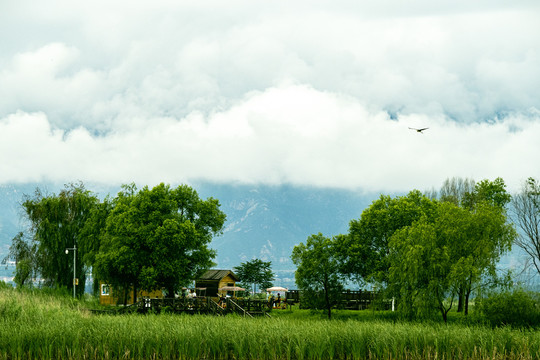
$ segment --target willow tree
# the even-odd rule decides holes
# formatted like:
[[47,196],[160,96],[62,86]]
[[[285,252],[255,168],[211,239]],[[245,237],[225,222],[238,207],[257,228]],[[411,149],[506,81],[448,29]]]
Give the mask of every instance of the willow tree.
[[[22,205],[30,225],[29,231],[32,244],[33,256],[26,259],[32,259],[32,267],[43,280],[46,286],[74,288],[73,275],[75,271],[81,285],[76,287],[78,296],[83,293],[88,267],[82,260],[85,255],[85,250],[88,246],[86,239],[82,235],[82,231],[91,211],[99,202],[98,198],[91,192],[85,189],[82,183],[65,185],[58,195],[45,195],[38,187],[33,196],[26,196]],[[76,247],[76,266],[74,270],[73,255],[66,255],[66,249]],[[27,271],[21,267],[20,271]]]
[[417,315],[438,309],[446,322],[447,313],[452,307],[455,298],[463,292],[465,306],[463,311],[468,312],[468,300],[471,292],[487,279],[498,279],[496,266],[502,255],[510,250],[515,234],[513,226],[507,222],[504,210],[499,206],[486,201],[478,202],[472,210],[457,205],[451,202],[440,202],[433,200],[436,210],[432,219],[425,216],[410,225],[395,232],[390,239],[390,255],[389,283],[395,295],[399,298],[400,307],[407,315]]
[[382,195],[363,211],[360,218],[350,221],[348,234],[336,237],[335,245],[340,265],[340,271],[348,277],[360,283],[365,281],[379,283],[386,286],[388,279],[388,271],[390,266],[389,255],[389,240],[396,231],[410,225],[424,216],[433,213],[433,202],[417,190],[413,190],[405,196],[391,197],[387,195]]

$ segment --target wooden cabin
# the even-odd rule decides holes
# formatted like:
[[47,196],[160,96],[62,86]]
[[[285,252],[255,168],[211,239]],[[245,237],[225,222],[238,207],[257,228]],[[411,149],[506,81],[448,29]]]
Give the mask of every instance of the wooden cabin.
[[[217,297],[220,288],[227,286],[236,286],[236,282],[240,279],[230,270],[207,270],[201,277],[195,281],[195,288],[206,288],[206,295],[212,297]],[[233,295],[233,291],[227,294],[229,295]]]
[[[111,285],[101,282],[100,285],[100,294],[99,301],[101,305],[116,305],[124,303],[124,291],[119,290],[115,291]],[[157,290],[152,292],[143,291],[139,291],[137,295],[137,299],[140,300],[144,298],[163,298],[163,290]],[[127,294],[127,305],[133,304],[133,291],[134,290],[130,289]]]

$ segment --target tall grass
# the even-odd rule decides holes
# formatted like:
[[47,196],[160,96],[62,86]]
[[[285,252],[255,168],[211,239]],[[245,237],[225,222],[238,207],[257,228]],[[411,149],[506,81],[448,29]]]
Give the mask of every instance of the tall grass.
[[0,291],[0,359],[249,359],[491,359],[540,359],[540,334],[534,331],[459,325],[394,323],[380,320],[361,321],[351,320],[328,320],[278,317],[270,319],[250,319],[233,316],[219,317],[164,314],[160,315],[93,315],[77,302],[70,299],[38,294],[32,294],[9,289]]

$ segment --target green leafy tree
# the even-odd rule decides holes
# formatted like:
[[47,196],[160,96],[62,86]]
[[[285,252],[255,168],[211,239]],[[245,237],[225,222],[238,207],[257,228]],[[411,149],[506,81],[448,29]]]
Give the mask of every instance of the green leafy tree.
[[447,322],[447,315],[452,307],[454,298],[458,291],[459,281],[453,276],[456,260],[450,244],[447,243],[447,238],[440,236],[434,224],[423,218],[410,226],[398,230],[392,237],[390,243],[392,250],[390,273],[390,286],[399,299],[398,303],[401,311],[409,317],[422,316],[427,316],[434,310],[440,311],[444,321]]
[[[512,197],[507,193],[505,184],[503,178],[497,178],[492,181],[486,179],[476,184],[472,179],[453,178],[445,180],[440,191],[440,200],[446,202],[450,202],[472,212],[476,212],[480,208],[485,209],[485,204],[499,208],[502,215],[506,215],[506,207]],[[469,281],[462,283],[459,291],[457,311],[468,314],[468,309],[469,297],[474,286],[479,287],[480,283],[474,284],[471,280],[478,281],[474,271],[469,275]],[[472,232],[468,234],[474,238],[461,239],[464,247],[468,247],[470,251],[478,251],[474,248],[478,244],[475,238],[476,234]],[[486,283],[494,284],[499,280],[491,275]],[[484,258],[475,260],[478,266],[472,268],[482,267],[478,263],[487,258]],[[496,243],[500,238],[493,239]],[[489,247],[482,247],[485,249],[494,247]],[[491,255],[487,259],[492,259]],[[497,248],[497,244],[493,245]]]
[[103,280],[124,290],[132,288],[135,300],[138,289],[149,291],[165,288],[171,297],[183,286],[187,286],[200,274],[211,266],[216,252],[207,248],[213,236],[220,233],[226,217],[220,209],[218,200],[211,198],[202,201],[195,190],[185,184],[173,189],[163,183],[151,189],[145,187],[138,192],[134,185],[125,186],[112,202],[112,207],[107,217],[105,230],[101,235],[101,246],[95,260],[96,274]]
[[486,278],[497,279],[497,271],[496,266],[502,254],[509,250],[515,235],[512,225],[507,224],[503,209],[488,202],[481,202],[475,205],[474,211],[458,206],[452,202],[433,202],[437,210],[432,218],[425,217],[398,231],[392,237],[390,243],[391,253],[390,286],[394,294],[400,298],[400,306],[407,315],[414,315],[436,309],[440,310],[442,317],[446,321],[447,314],[453,304],[454,298],[460,291],[465,290],[465,313],[468,313],[468,299],[472,290],[481,285]]
[[235,273],[239,278],[242,283],[249,284],[252,288],[254,293],[256,293],[257,285],[260,288],[268,288],[272,286],[272,282],[275,278],[275,276],[271,269],[271,262],[265,262],[259,259],[253,259],[253,260],[242,263],[237,267],[232,268],[235,272]]
[[98,294],[100,280],[96,273],[96,269],[94,265],[101,246],[101,240],[104,235],[106,228],[106,224],[107,218],[112,208],[112,201],[108,195],[103,201],[91,208],[89,215],[81,231],[81,238],[86,239],[80,246],[83,256],[83,262],[88,265],[92,266],[93,280],[94,280],[93,287],[94,293]]
[[[57,195],[45,195],[37,188],[33,197],[27,196],[22,204],[30,224],[31,242],[29,246],[32,256],[22,257],[24,266],[18,267],[16,275],[21,281],[26,278],[25,274],[39,274],[44,281],[45,285],[73,288],[73,266],[72,257],[65,254],[66,249],[76,247],[77,266],[75,270],[81,285],[77,287],[77,294],[81,295],[84,291],[84,285],[88,267],[82,260],[85,255],[85,249],[87,245],[87,239],[82,236],[82,230],[91,211],[99,202],[96,196],[85,188],[83,183],[69,184]],[[13,243],[15,252],[21,243]]]
[[[471,258],[472,264],[466,281],[460,290],[464,312],[467,316],[470,294],[474,289],[487,285],[496,286],[500,280],[496,270],[496,266],[502,254],[510,250],[512,243],[517,235],[512,225],[508,224],[506,205],[511,201],[511,195],[507,193],[505,181],[501,178],[497,178],[492,181],[485,179],[475,184],[473,191],[465,196],[462,202],[462,206],[471,212],[471,226],[468,231],[468,238],[463,241],[466,252],[476,255]],[[486,237],[486,226],[490,226],[490,235]]]
[[291,259],[297,267],[295,274],[295,280],[299,289],[303,291],[305,299],[318,308],[320,306],[326,310],[330,320],[332,307],[338,303],[343,287],[343,280],[338,260],[336,257],[335,241],[320,234],[310,236],[305,243],[301,243],[293,248]]
[[388,272],[390,265],[388,257],[389,253],[389,240],[396,231],[411,224],[432,211],[433,205],[430,200],[415,189],[405,196],[391,198],[393,197],[383,195],[362,212],[360,219],[351,221],[348,234],[336,237],[336,248],[339,255],[340,271],[344,274],[360,283],[367,281],[377,282],[385,285],[388,281]]

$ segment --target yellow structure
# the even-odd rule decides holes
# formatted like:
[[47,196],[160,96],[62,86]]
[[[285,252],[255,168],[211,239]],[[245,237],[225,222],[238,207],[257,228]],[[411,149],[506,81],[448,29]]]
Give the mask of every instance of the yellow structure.
[[[239,279],[231,270],[208,270],[198,279],[196,280],[195,285],[196,288],[206,288],[206,295],[209,296],[214,297],[218,296],[218,289],[225,287],[234,287]],[[231,291],[229,295],[234,295]]]
[[[133,289],[130,289],[125,295],[125,292],[120,290],[116,291],[108,284],[104,283],[100,283],[100,305],[115,305],[124,303],[124,296],[127,295],[126,305],[133,304]],[[163,298],[163,290],[157,290],[152,292],[140,291],[137,294],[137,299],[148,298]]]

